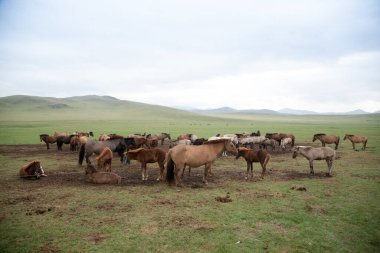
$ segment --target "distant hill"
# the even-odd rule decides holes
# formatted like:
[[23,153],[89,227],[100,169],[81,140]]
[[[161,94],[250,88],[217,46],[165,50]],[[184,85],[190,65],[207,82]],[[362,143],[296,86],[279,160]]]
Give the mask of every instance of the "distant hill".
[[99,96],[95,95],[79,96],[64,98],[44,97],[18,95],[0,98],[0,120],[55,120],[97,119],[102,120],[113,119],[111,120],[124,119],[129,119],[132,123],[134,119],[155,119],[160,120],[181,118],[185,116],[190,117],[206,117],[192,112],[180,110],[168,107],[135,102],[123,100],[108,96]]
[[318,114],[317,112],[305,110],[298,110],[289,108],[285,108],[277,111],[280,113],[286,114],[303,115],[313,115]]

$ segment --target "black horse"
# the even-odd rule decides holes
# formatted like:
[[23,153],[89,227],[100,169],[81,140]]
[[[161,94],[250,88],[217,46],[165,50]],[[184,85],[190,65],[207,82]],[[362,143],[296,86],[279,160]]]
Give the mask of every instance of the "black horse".
[[57,146],[58,150],[62,150],[62,148],[63,144],[70,144],[71,140],[72,137],[77,136],[79,135],[71,134],[73,135],[65,136],[58,136],[57,139]]
[[110,148],[112,152],[117,152],[121,158],[120,159],[122,162],[123,158],[123,153],[130,147],[136,146],[135,145],[135,143],[134,138],[119,138],[117,139],[112,139],[104,141],[89,140],[87,143],[82,145],[80,149],[78,162],[81,166],[82,165],[84,157],[86,157],[86,162],[87,164],[91,164],[89,157],[94,153],[98,155],[102,152],[105,147],[106,147]]

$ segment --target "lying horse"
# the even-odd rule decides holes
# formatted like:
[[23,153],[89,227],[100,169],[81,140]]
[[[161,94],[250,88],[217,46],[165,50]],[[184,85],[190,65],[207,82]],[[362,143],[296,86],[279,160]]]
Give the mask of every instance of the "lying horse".
[[325,144],[335,144],[335,150],[337,150],[339,144],[340,138],[339,136],[331,135],[327,135],[323,133],[318,133],[320,134],[315,134],[313,137],[313,142],[317,140],[321,141],[323,147],[325,147]]
[[368,140],[368,138],[364,136],[357,136],[350,134],[346,134],[344,138],[344,140],[349,139],[351,141],[354,151],[355,149],[355,143],[363,143],[362,151],[366,149],[366,145]]
[[56,143],[57,139],[55,136],[50,136],[47,134],[41,134],[40,137],[40,142],[44,141],[47,147],[47,150],[50,149],[49,143],[50,144]]
[[123,154],[125,150],[132,146],[136,146],[133,138],[123,138],[121,139],[112,139],[104,141],[88,140],[87,143],[81,145],[81,148],[80,148],[78,161],[79,165],[82,165],[84,157],[86,158],[86,163],[88,164],[92,162],[88,158],[94,153],[98,155],[102,152],[105,147],[106,147],[110,148],[112,152],[117,152],[121,158],[120,159],[122,162],[123,158]]
[[86,175],[88,175],[88,182],[100,184],[120,184],[121,182],[121,177],[118,175],[114,173],[110,172],[98,172],[93,165],[89,164],[87,164],[86,171]]
[[107,172],[111,172],[112,170],[111,166],[112,164],[113,153],[110,148],[106,147],[105,147],[98,157],[96,157],[97,165],[97,170],[102,170]]
[[204,171],[203,182],[207,185],[207,179],[208,173],[211,168],[211,166],[218,156],[224,151],[228,151],[236,154],[237,152],[236,148],[230,139],[222,139],[220,140],[210,141],[206,142],[202,145],[197,146],[193,145],[178,145],[168,151],[166,159],[167,163],[167,173],[166,178],[169,183],[173,183],[174,180],[177,186],[181,184],[181,179],[178,174],[187,165],[193,168],[199,167],[205,165]]
[[324,147],[314,148],[310,146],[296,146],[293,153],[293,158],[296,158],[299,154],[305,157],[309,162],[310,170],[310,174],[314,175],[313,162],[315,160],[326,160],[326,161],[328,168],[328,172],[325,174],[328,176],[332,176],[332,165],[334,158],[335,160],[336,152],[332,148],[328,147]]
[[163,149],[157,148],[147,149],[141,148],[137,148],[139,149],[130,150],[124,153],[124,154],[126,158],[124,162],[129,165],[130,161],[131,160],[135,160],[139,161],[141,165],[141,169],[142,179],[144,181],[148,179],[147,168],[147,163],[158,163],[160,170],[160,177],[158,177],[156,181],[163,180],[164,168],[164,163],[166,155],[166,153]]
[[267,151],[265,150],[259,150],[257,151],[243,147],[239,147],[238,149],[238,153],[236,157],[236,161],[239,157],[243,156],[247,163],[247,174],[245,178],[246,180],[248,179],[249,169],[251,172],[251,178],[253,178],[253,164],[254,162],[258,162],[261,164],[262,170],[261,176],[262,180],[264,178],[264,174],[266,170],[266,166],[269,161],[271,157]]
[[39,179],[41,176],[46,177],[46,176],[43,169],[41,164],[40,161],[36,160],[31,162],[30,163],[25,165],[21,168],[19,172],[19,176],[22,178],[35,179]]

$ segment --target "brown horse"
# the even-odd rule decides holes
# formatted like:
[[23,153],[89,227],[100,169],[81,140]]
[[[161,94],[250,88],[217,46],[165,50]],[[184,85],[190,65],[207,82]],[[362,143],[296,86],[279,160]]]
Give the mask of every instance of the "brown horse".
[[339,136],[331,135],[327,135],[323,133],[318,133],[320,134],[315,134],[313,137],[313,142],[318,139],[320,141],[321,141],[323,147],[325,147],[325,144],[335,144],[335,150],[337,150],[339,144],[340,138]]
[[50,144],[56,143],[57,139],[55,136],[50,136],[46,134],[41,134],[40,137],[40,142],[44,141],[47,147],[47,150],[50,149],[49,143]]
[[76,135],[74,136],[70,139],[70,151],[78,151],[79,149],[80,141],[80,137]]
[[230,139],[221,139],[219,140],[208,141],[201,145],[197,146],[193,145],[178,145],[171,149],[169,151],[166,158],[167,164],[167,173],[166,178],[170,185],[174,181],[177,186],[181,185],[181,179],[178,174],[179,172],[183,170],[185,166],[189,166],[193,168],[199,167],[205,165],[204,171],[203,182],[207,185],[207,177],[213,163],[216,159],[224,151],[229,151],[236,155],[237,151],[235,146]]
[[110,148],[106,147],[105,147],[101,153],[96,157],[97,165],[97,170],[103,170],[107,172],[111,172],[112,171],[111,167],[113,155],[113,153]]
[[349,139],[351,141],[354,151],[355,149],[355,143],[363,143],[362,151],[363,150],[367,149],[366,148],[367,143],[368,139],[367,137],[363,136],[358,136],[350,134],[346,134],[344,138],[344,140]]
[[25,165],[21,168],[19,172],[19,176],[22,178],[34,179],[38,179],[42,176],[47,176],[44,174],[44,170],[42,168],[41,162],[37,160],[35,160]]
[[271,139],[276,141],[276,143],[277,141],[279,146],[280,146],[281,140],[280,134],[276,133],[266,133],[265,138]]
[[264,178],[264,174],[266,170],[266,166],[271,157],[267,151],[265,150],[258,150],[258,151],[250,149],[244,147],[240,147],[238,150],[238,155],[237,153],[236,159],[237,159],[242,156],[246,160],[247,164],[247,174],[245,178],[247,181],[248,177],[249,171],[251,171],[251,178],[253,178],[253,163],[258,161],[261,165],[262,169],[261,178]]
[[157,182],[158,181],[163,179],[164,169],[164,162],[166,157],[166,153],[163,149],[157,148],[147,149],[141,148],[137,148],[139,149],[130,150],[124,153],[125,157],[126,157],[125,162],[126,164],[130,164],[130,160],[135,160],[139,161],[141,165],[141,169],[142,179],[144,181],[148,179],[147,168],[147,163],[155,163],[157,162],[160,168],[160,177],[157,178]]

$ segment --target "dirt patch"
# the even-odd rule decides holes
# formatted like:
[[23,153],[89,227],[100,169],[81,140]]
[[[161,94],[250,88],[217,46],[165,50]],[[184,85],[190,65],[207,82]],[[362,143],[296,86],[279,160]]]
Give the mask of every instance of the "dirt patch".
[[40,253],[57,253],[62,252],[52,243],[46,243],[48,244],[44,244],[39,250]]
[[316,214],[322,214],[324,215],[328,213],[327,211],[322,208],[318,206],[312,205],[306,205],[305,209],[309,212]]
[[13,205],[17,204],[21,202],[30,202],[35,200],[36,199],[35,197],[31,195],[29,195],[25,196],[16,198],[9,198],[5,200],[2,201],[2,204],[7,205]]
[[37,208],[29,209],[27,210],[25,214],[30,216],[35,214],[40,215],[41,215],[48,212],[52,211],[56,208],[52,207],[35,207]]
[[103,241],[107,239],[107,236],[100,234],[96,234],[94,235],[90,235],[83,238],[84,240],[89,242],[93,244],[99,244],[103,242]]

